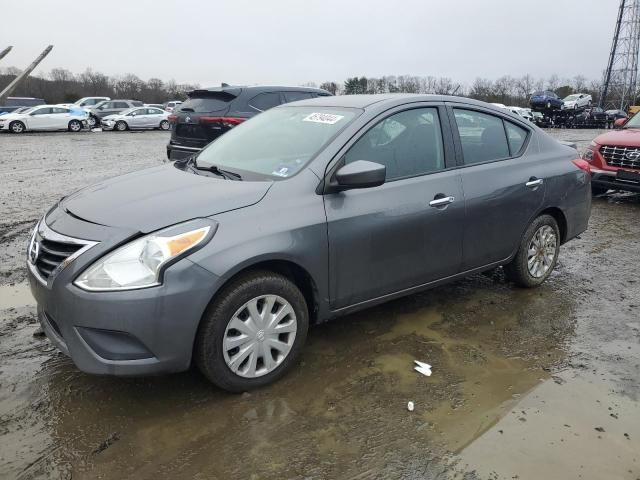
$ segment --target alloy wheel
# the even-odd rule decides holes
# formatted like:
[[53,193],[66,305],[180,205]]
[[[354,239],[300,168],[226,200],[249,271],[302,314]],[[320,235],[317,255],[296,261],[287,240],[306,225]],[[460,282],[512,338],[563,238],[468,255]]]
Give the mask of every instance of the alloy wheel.
[[556,256],[558,239],[555,231],[550,225],[544,225],[536,231],[531,240],[528,247],[527,258],[527,267],[530,274],[535,278],[540,278],[547,274],[549,270],[553,265]]
[[292,305],[282,297],[275,295],[261,295],[248,301],[237,310],[228,323],[223,338],[223,353],[226,364],[232,372],[241,377],[248,378],[256,378],[267,374],[273,371],[283,362],[290,352],[293,346],[297,330],[297,319]]

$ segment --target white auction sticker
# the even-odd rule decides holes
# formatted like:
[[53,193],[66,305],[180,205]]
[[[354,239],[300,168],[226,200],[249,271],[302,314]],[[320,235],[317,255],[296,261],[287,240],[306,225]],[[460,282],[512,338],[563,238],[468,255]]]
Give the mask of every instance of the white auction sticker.
[[328,124],[333,125],[345,117],[341,115],[339,115],[325,113],[312,113],[303,119],[303,121],[319,123]]

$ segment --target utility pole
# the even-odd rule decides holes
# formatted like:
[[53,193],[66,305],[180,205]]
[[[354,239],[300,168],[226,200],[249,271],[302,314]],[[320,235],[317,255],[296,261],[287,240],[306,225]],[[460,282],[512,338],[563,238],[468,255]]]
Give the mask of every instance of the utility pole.
[[53,45],[49,45],[34,61],[11,82],[0,94],[0,104],[4,101],[23,80],[29,75],[44,58],[48,55],[53,48]]
[[0,53],[0,59],[2,59],[4,57],[11,51],[12,47],[13,46],[9,46],[6,48],[1,52]]
[[603,81],[603,87],[600,97],[599,106],[605,109],[619,109],[625,111],[635,100],[637,92],[638,57],[640,46],[640,0],[621,0],[618,13],[609,59]]

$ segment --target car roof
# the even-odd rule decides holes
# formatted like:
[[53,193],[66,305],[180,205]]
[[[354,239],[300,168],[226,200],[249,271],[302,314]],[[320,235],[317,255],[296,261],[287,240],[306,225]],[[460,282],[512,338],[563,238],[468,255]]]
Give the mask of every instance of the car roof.
[[443,95],[394,93],[392,94],[324,96],[313,99],[296,101],[293,105],[300,106],[346,107],[349,108],[358,108],[365,109],[372,106],[381,107],[391,107],[405,103],[418,102],[456,102],[488,108],[504,114],[507,110],[488,103],[464,97]]
[[310,92],[321,93],[330,95],[329,91],[313,87],[290,86],[280,85],[263,85],[255,86],[233,85],[225,85],[225,86],[194,89],[194,92],[222,92],[227,91],[233,94],[238,95],[242,91],[248,91],[255,93],[278,91],[291,91]]

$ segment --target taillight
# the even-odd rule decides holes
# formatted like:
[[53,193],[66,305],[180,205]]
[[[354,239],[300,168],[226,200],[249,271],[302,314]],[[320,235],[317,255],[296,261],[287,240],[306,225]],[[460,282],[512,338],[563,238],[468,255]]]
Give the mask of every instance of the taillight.
[[590,173],[591,169],[591,165],[585,160],[581,159],[576,159],[572,160],[572,163],[580,169],[588,173]]
[[219,123],[226,127],[233,127],[247,120],[247,118],[235,117],[217,117],[203,116],[198,120],[202,123],[206,124]]
[[171,121],[172,122],[177,120],[177,115],[172,114],[167,117],[169,121]]

